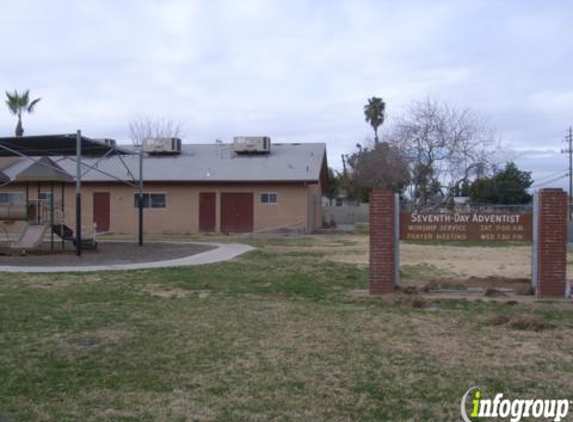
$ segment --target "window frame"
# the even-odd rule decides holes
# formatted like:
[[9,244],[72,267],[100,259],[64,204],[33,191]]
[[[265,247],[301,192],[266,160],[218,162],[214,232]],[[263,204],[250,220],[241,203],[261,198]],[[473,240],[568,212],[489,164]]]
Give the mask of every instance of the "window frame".
[[[260,192],[259,198],[259,202],[264,205],[274,205],[278,204],[278,193],[276,192]],[[274,196],[274,201],[269,200]],[[266,195],[266,202],[264,199]]]
[[0,204],[3,205],[13,205],[11,204],[18,205],[25,205],[26,203],[26,196],[25,192],[0,192],[0,198],[1,198],[2,195],[7,195],[7,196],[12,198],[16,196],[20,196],[22,200],[20,201],[15,201],[12,199],[8,201],[3,201],[0,199]]
[[49,192],[43,191],[44,192],[39,192],[38,199],[40,201],[51,202],[52,192]]
[[[143,192],[143,209],[158,210],[162,210],[167,208],[167,193],[163,192]],[[155,206],[152,199],[152,195],[159,196],[163,196],[163,201],[162,206]],[[139,192],[134,192],[134,208],[138,209],[138,200]]]

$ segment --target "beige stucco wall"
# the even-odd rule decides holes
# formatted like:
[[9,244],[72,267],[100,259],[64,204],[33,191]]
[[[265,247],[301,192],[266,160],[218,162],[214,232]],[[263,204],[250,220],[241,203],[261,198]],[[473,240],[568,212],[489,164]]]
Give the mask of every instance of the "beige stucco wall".
[[[199,222],[199,192],[215,192],[217,200],[216,215],[216,230],[220,231],[220,193],[225,192],[253,192],[254,202],[254,231],[277,230],[283,228],[305,232],[312,231],[322,224],[320,184],[260,184],[224,185],[210,184],[206,185],[146,183],[145,192],[166,194],[166,208],[144,209],[144,222],[145,232],[149,234],[189,234],[198,232]],[[135,234],[137,230],[137,210],[134,206],[135,189],[125,185],[106,183],[85,183],[82,188],[82,226],[93,226],[93,192],[110,192],[110,230],[115,233]],[[70,184],[65,187],[65,223],[75,229],[75,186]],[[261,192],[276,192],[278,196],[278,204],[264,204],[259,201]],[[25,192],[25,186],[11,186],[0,188],[0,192]],[[37,199],[37,185],[31,182],[29,189],[29,199]],[[4,225],[9,232],[18,232],[21,228],[21,223]],[[56,184],[55,191],[55,200],[59,203],[61,196],[61,188]],[[47,184],[40,189],[45,192],[50,191]]]
[[322,225],[322,192],[320,184],[311,184],[307,186],[307,198],[308,208],[307,212],[308,218],[308,231],[311,232],[321,227]]

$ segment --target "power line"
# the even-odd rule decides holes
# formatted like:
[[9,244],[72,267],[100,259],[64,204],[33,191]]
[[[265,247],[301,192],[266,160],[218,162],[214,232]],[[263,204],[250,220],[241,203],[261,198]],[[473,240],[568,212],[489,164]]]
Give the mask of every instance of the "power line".
[[548,180],[541,183],[536,184],[531,187],[532,188],[537,188],[546,186],[554,182],[565,178],[569,176],[568,172],[567,174],[563,174],[553,179]]
[[[546,180],[547,179],[555,177],[559,175],[563,175],[564,173],[565,172],[567,172],[567,169],[563,169],[549,174],[543,177],[537,178],[536,177],[535,182],[540,183]],[[565,174],[569,174],[567,173],[565,173]]]

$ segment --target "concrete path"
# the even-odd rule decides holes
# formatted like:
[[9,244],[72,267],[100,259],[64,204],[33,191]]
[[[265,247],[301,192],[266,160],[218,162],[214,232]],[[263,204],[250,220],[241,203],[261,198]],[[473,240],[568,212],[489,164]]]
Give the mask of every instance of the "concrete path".
[[21,273],[47,273],[70,272],[85,272],[104,271],[127,270],[148,269],[200,265],[213,263],[230,260],[236,257],[254,249],[250,245],[219,243],[200,243],[206,245],[215,246],[216,248],[208,251],[177,259],[139,263],[110,265],[72,266],[0,266],[0,272]]

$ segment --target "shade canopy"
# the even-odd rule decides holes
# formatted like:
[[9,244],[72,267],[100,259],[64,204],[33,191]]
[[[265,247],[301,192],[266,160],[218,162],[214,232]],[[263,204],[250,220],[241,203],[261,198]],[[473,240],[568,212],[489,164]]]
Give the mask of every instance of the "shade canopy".
[[[75,156],[77,152],[76,149],[76,134],[64,134],[60,135],[50,135],[15,137],[0,137],[0,157],[23,156]],[[115,141],[110,139],[102,140],[92,139],[81,136],[81,155],[85,156],[98,157],[106,155],[130,155],[135,153],[127,149],[117,147]]]

